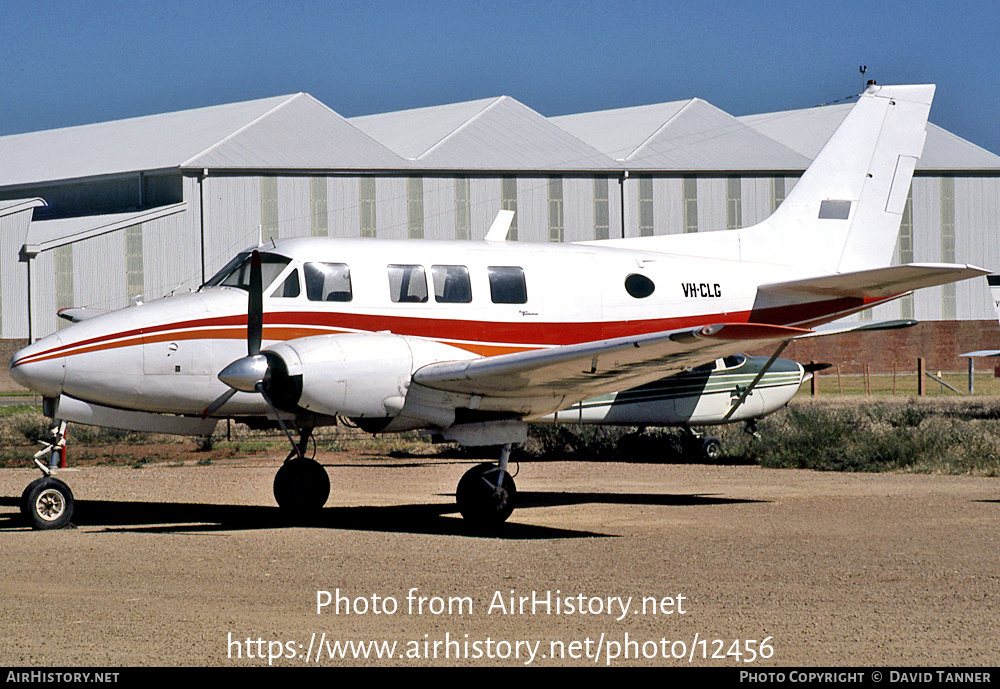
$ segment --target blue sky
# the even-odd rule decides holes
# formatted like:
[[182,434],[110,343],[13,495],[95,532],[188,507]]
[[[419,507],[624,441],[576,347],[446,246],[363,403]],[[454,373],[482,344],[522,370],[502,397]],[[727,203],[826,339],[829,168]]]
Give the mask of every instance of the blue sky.
[[0,135],[102,121],[305,91],[346,117],[508,94],[546,116],[699,97],[735,115],[805,107],[841,99],[861,90],[860,64],[880,83],[938,83],[931,121],[995,153],[1000,153],[1000,57],[1000,3],[993,1],[829,2],[616,1],[608,2],[451,0],[339,2],[113,1],[5,2],[0,32]]

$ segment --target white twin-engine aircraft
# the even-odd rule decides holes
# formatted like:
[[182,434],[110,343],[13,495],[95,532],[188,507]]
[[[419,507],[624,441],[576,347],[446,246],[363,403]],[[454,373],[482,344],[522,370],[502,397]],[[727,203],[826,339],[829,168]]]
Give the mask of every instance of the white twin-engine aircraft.
[[[915,163],[922,150],[934,85],[880,87],[871,85],[772,217],[757,226],[736,230],[567,244],[529,244],[504,241],[511,214],[503,210],[483,242],[295,239],[240,254],[197,291],[86,318],[19,351],[9,364],[13,378],[45,397],[46,412],[56,420],[192,434],[210,433],[218,417],[292,418],[301,435],[288,459],[275,476],[274,493],[279,506],[298,512],[319,510],[330,493],[325,468],[302,454],[313,427],[346,416],[366,430],[387,432],[421,429],[468,446],[502,445],[499,461],[471,468],[458,484],[457,503],[465,519],[486,526],[504,521],[514,508],[515,488],[507,469],[511,445],[525,440],[527,421],[548,419],[629,424],[715,423],[754,418],[782,406],[804,378],[803,368],[773,364],[788,341],[820,334],[812,328],[917,289],[985,274],[969,265],[919,264],[889,267]],[[21,507],[37,528],[53,528],[69,522],[73,494],[40,463],[44,475],[26,488]],[[727,389],[722,406],[712,410],[705,376],[678,398],[677,390],[707,371],[737,369],[741,351],[775,344],[775,356],[759,361],[737,400]],[[783,393],[751,392],[770,367],[793,378]]]

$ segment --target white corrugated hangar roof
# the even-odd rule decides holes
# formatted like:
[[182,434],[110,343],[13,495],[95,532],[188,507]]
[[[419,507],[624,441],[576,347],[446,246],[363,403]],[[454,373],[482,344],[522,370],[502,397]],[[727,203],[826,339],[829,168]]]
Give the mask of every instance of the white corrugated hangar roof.
[[[582,172],[589,171],[754,172],[803,171],[851,108],[851,103],[736,118],[700,99],[695,99],[548,118],[508,96],[346,119],[308,94],[290,95],[95,124],[0,137],[0,187],[30,186],[64,180],[176,169],[366,171],[439,171]],[[1000,157],[929,123],[927,143],[917,169],[951,171],[1000,171]]]
[[[739,117],[739,121],[810,159],[815,157],[832,134],[851,110],[853,102],[833,105]],[[952,171],[995,171],[1000,169],[1000,157],[929,122],[926,128],[927,136],[923,152],[917,164],[917,170]]]
[[704,172],[709,171],[750,171],[803,170],[811,161],[775,140],[760,133],[742,123],[736,118],[700,99],[691,100],[555,117],[551,121],[582,139],[631,170]]
[[309,95],[303,93],[95,124],[0,137],[0,187],[36,184],[141,171],[208,168],[247,169],[273,168],[292,169],[396,169],[407,166],[405,161],[348,123],[345,119]]
[[413,160],[416,168],[432,170],[547,171],[617,170],[621,167],[618,163],[525,105],[506,95],[495,98],[354,118],[350,122],[403,157]]

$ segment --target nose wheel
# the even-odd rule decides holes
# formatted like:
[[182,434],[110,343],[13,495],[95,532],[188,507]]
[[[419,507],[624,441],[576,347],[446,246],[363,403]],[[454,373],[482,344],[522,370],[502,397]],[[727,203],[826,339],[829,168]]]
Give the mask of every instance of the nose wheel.
[[33,528],[41,530],[58,529],[63,528],[69,524],[74,510],[74,498],[71,490],[65,483],[51,476],[44,476],[30,483],[24,490],[21,500],[21,513]]
[[[72,492],[66,484],[52,475],[59,466],[65,467],[66,434],[67,424],[63,420],[51,429],[52,439],[43,443],[44,447],[34,455],[34,463],[44,475],[30,483],[23,491],[20,503],[20,510],[23,517],[34,529],[42,530],[59,529],[68,526],[73,515],[75,504]],[[47,455],[49,459],[47,464],[41,460]]]

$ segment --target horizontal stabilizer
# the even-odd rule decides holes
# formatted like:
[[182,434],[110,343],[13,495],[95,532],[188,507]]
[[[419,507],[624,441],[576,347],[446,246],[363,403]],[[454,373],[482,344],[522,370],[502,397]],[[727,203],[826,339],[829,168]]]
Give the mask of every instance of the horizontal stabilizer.
[[982,350],[960,354],[959,356],[966,357],[980,357],[993,358],[1000,357],[1000,350]]
[[986,274],[990,271],[966,264],[932,264],[928,263],[895,266],[764,285],[759,288],[759,292],[774,295],[825,298],[853,297],[858,298],[887,298],[922,288],[942,285]]
[[803,335],[795,339],[801,339],[826,336],[830,335],[859,332],[867,332],[900,329],[914,326],[918,324],[918,320],[908,319],[894,320],[885,321],[856,323],[841,327],[822,327],[816,328],[813,332]]

